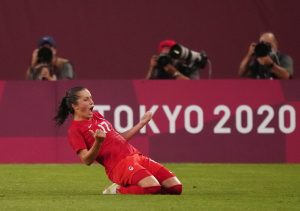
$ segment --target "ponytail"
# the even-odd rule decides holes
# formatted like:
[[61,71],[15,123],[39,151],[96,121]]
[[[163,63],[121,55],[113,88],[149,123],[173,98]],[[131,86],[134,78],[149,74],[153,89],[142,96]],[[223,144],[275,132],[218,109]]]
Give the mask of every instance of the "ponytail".
[[62,125],[67,118],[69,114],[69,109],[67,103],[67,96],[64,96],[58,108],[58,110],[56,116],[54,118],[55,121],[58,126]]
[[70,113],[74,115],[74,111],[72,107],[72,104],[77,104],[78,97],[76,93],[83,90],[87,88],[81,87],[73,87],[66,93],[65,97],[63,97],[59,106],[58,109],[56,116],[55,115],[54,120],[58,126],[61,126],[65,121],[68,117]]

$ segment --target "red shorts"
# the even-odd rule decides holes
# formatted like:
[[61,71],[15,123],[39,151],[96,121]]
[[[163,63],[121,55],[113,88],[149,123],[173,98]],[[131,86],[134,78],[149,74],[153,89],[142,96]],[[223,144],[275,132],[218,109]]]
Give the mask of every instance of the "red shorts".
[[145,170],[149,171],[151,175],[156,175],[159,170],[163,167],[164,169],[164,166],[145,156],[138,154],[134,154],[129,156],[128,156],[121,160],[113,169],[110,173],[109,176],[110,180],[120,185],[125,186],[130,185],[132,184],[131,180],[133,175],[139,171],[141,170]]

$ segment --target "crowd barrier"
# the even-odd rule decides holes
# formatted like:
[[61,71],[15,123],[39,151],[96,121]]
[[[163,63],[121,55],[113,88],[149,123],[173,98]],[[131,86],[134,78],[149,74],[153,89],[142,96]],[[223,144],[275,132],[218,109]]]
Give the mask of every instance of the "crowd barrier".
[[95,109],[101,112],[113,125],[120,132],[127,130],[139,121],[140,117],[149,109],[153,112],[153,120],[136,135],[131,141],[141,152],[160,162],[193,162],[216,163],[300,163],[300,134],[299,123],[300,103],[299,80],[288,81],[240,80],[210,80],[188,81],[158,81],[136,80],[88,80],[84,81],[62,81],[54,82],[32,81],[0,81],[0,112],[1,118],[0,129],[0,163],[67,163],[80,162],[70,147],[66,137],[69,120],[61,127],[55,126],[53,119],[59,102],[69,88],[75,86],[85,86],[91,91],[95,105]]

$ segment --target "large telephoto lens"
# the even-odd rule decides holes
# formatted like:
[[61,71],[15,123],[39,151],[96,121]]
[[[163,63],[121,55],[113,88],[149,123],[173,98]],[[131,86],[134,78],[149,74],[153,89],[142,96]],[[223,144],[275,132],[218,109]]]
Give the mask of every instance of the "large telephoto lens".
[[175,59],[179,59],[186,60],[189,58],[190,50],[187,48],[179,44],[177,44],[173,46],[170,50],[170,56]]

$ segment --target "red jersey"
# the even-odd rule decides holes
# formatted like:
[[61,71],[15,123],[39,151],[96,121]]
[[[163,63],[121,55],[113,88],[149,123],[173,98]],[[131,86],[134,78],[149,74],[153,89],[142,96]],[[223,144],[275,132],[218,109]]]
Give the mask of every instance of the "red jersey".
[[118,162],[124,158],[129,155],[140,153],[139,151],[130,144],[112,127],[111,123],[104,119],[102,115],[97,112],[93,112],[93,117],[89,120],[77,121],[73,120],[69,128],[68,133],[68,139],[72,147],[77,153],[83,149],[90,149],[92,146],[95,140],[89,131],[89,130],[93,130],[100,129],[106,133],[106,137],[102,143],[96,160],[105,167],[106,173],[108,174]]

